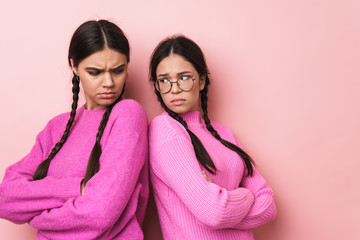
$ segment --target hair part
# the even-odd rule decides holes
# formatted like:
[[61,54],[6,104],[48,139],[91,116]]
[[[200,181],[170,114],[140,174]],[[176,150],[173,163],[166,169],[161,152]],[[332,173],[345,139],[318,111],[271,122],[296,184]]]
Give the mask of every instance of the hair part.
[[[77,67],[82,60],[94,53],[102,50],[107,47],[123,54],[126,56],[128,63],[130,60],[130,49],[128,40],[120,28],[113,23],[106,20],[101,20],[97,21],[87,21],[79,26],[74,33],[70,42],[68,57],[68,62],[71,67]],[[49,155],[37,168],[33,176],[33,180],[39,180],[46,177],[51,161],[60,150],[66,141],[70,133],[71,127],[75,119],[78,102],[79,88],[80,81],[79,77],[74,73],[72,81],[73,100],[71,113],[65,130],[59,142],[54,146]],[[100,142],[111,112],[116,103],[117,103],[121,100],[125,87],[125,83],[123,89],[119,97],[114,103],[107,107],[99,126],[95,143],[90,155],[87,166],[85,176],[82,182],[84,185],[99,171],[100,165],[99,160],[102,153]]]
[[[245,163],[247,170],[247,175],[253,175],[253,169],[252,165],[254,162],[246,152],[234,144],[222,138],[213,127],[208,116],[207,103],[207,97],[208,87],[210,83],[209,74],[204,55],[200,47],[193,41],[182,35],[174,35],[160,42],[154,51],[151,58],[149,71],[150,75],[150,80],[155,85],[157,78],[156,71],[159,64],[163,59],[173,54],[179,55],[194,66],[200,77],[204,78],[205,82],[203,90],[200,91],[201,97],[201,106],[205,123],[209,132],[226,147],[236,152]],[[182,124],[189,134],[198,162],[207,170],[213,174],[217,171],[216,166],[209,155],[198,137],[191,131],[189,129],[186,122],[182,119],[180,115],[169,109],[162,100],[161,93],[154,88],[159,102],[166,112],[173,118],[181,124]]]

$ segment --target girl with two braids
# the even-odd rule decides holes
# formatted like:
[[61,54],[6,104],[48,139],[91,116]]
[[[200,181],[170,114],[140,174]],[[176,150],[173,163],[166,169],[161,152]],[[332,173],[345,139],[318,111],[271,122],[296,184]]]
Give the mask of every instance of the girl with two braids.
[[[133,100],[122,99],[126,80],[129,60],[129,42],[119,27],[113,23],[105,20],[98,21],[88,21],[79,26],[73,35],[70,44],[68,58],[69,64],[74,74],[72,81],[73,102],[71,112],[59,115],[49,121],[45,128],[40,132],[30,153],[18,162],[7,168],[4,178],[0,186],[0,217],[18,224],[28,223],[38,231],[35,239],[143,239],[142,227],[148,195],[147,138],[147,118],[142,106]],[[86,104],[78,108],[78,97],[81,83],[85,96]]]
[[165,112],[151,121],[149,131],[150,173],[164,239],[254,239],[251,229],[272,220],[276,215],[276,209],[271,189],[255,168],[251,157],[242,149],[228,128],[209,119],[207,108],[207,94],[210,81],[207,66],[202,52],[195,42],[183,36],[173,36],[162,41],[153,52],[150,63],[150,79],[154,85],[156,95]]

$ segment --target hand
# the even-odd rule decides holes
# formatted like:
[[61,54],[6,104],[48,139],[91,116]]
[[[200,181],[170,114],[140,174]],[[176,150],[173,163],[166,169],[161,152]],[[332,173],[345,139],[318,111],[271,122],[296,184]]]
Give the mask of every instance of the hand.
[[202,172],[202,173],[205,178],[209,183],[213,183],[212,179],[208,176],[207,175],[203,169]]

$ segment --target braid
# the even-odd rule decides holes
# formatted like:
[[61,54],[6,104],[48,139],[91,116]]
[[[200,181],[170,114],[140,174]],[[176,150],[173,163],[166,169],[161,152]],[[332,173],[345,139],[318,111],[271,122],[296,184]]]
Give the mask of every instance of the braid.
[[73,123],[75,118],[78,101],[80,88],[79,86],[80,80],[79,82],[79,77],[74,73],[72,80],[73,88],[72,86],[73,98],[72,109],[70,115],[70,117],[66,126],[66,128],[59,142],[54,146],[49,155],[37,168],[33,176],[33,180],[39,180],[45,178],[47,175],[48,169],[51,161],[60,150],[67,139],[68,138],[70,129]]
[[209,132],[225,146],[234,151],[243,159],[247,168],[248,172],[247,171],[248,176],[252,176],[253,172],[252,162],[254,165],[254,162],[250,156],[243,150],[239,147],[232,143],[226,140],[221,138],[217,131],[215,130],[211,124],[209,117],[208,119],[207,102],[207,94],[208,86],[207,84],[201,92],[201,105],[203,113],[204,120],[207,128]]
[[97,132],[94,146],[89,157],[85,175],[81,183],[85,186],[88,181],[99,171],[100,165],[99,161],[102,153],[102,150],[100,142],[101,139],[105,128],[109,119],[109,117],[113,108],[121,99],[124,92],[125,87],[125,83],[122,91],[120,95],[116,100],[114,103],[107,107],[106,111],[104,113]]
[[159,92],[156,92],[158,99],[161,104],[161,105],[169,115],[177,121],[182,124],[187,131],[191,139],[192,144],[196,155],[196,157],[200,164],[208,171],[213,174],[216,172],[216,168],[212,160],[203,145],[198,137],[190,130],[189,129],[187,123],[176,113],[170,110],[164,103]]

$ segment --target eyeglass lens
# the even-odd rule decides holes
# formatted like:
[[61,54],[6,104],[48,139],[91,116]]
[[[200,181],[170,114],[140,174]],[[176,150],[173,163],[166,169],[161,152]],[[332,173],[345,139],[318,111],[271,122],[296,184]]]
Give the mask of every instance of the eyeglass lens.
[[171,82],[167,79],[166,78],[162,79],[158,79],[156,83],[157,90],[161,92],[162,93],[166,93],[170,91],[172,87],[173,84],[177,84],[180,89],[184,91],[190,91],[192,88],[193,87],[195,78],[193,78],[190,76],[184,75],[186,76],[180,76],[177,80],[176,82]]

